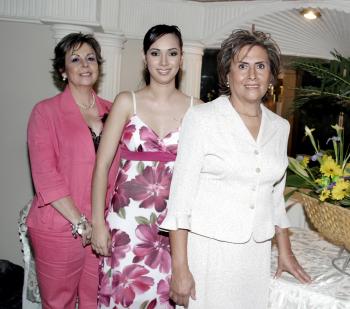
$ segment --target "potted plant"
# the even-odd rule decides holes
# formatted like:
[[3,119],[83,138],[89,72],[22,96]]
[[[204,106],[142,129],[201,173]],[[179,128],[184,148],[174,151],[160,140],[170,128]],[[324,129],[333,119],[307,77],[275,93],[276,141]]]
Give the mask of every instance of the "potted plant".
[[[330,126],[335,134],[327,139],[326,146],[321,147],[319,142],[315,140],[313,134],[314,130],[305,125],[305,136],[312,146],[312,153],[305,155],[300,155],[296,158],[289,158],[289,163],[287,179],[287,186],[295,188],[289,192],[287,197],[296,193],[304,206],[306,213],[314,227],[326,238],[334,244],[343,246],[350,252],[350,171],[348,147],[344,146],[344,116],[341,112],[337,124]],[[336,58],[328,64],[318,61],[303,61],[296,63],[295,67],[308,72],[318,78],[321,82],[319,87],[307,87],[299,89],[295,105],[297,109],[315,99],[329,101],[330,99],[342,106],[347,106],[350,102],[350,59],[342,56],[335,51],[331,54]]]

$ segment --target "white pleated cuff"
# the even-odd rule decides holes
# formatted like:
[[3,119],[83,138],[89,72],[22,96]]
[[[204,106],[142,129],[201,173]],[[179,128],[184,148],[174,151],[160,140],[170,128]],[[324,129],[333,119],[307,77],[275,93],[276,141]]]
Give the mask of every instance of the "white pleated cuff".
[[289,228],[291,225],[289,219],[286,214],[282,215],[281,215],[276,218],[275,216],[274,225],[279,227],[282,228]]
[[191,228],[191,216],[187,214],[182,214],[172,215],[168,214],[164,220],[160,226],[159,224],[159,229],[162,230],[167,231],[172,230],[185,229],[190,230]]

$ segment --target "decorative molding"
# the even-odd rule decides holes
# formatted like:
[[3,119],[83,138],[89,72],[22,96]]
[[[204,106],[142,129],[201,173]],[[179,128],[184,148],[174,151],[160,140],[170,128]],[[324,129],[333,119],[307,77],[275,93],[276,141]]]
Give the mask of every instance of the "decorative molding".
[[124,15],[122,14],[120,6],[121,6],[121,1],[119,0],[101,0],[100,5],[100,22],[101,20],[103,30],[108,33],[111,32],[119,32],[121,28],[120,25],[120,16]]
[[44,22],[86,25],[99,26],[98,15],[98,5],[101,0],[24,0],[0,0],[0,19],[16,21],[34,22],[35,23],[44,21]]
[[[350,47],[347,43],[350,35],[350,2],[336,0],[332,1],[316,1],[275,1],[273,6],[267,1],[255,2],[253,7],[248,5],[249,10],[229,21],[225,20],[225,23],[215,24],[219,26],[211,31],[207,30],[207,36],[201,40],[206,47],[219,48],[221,42],[229,35],[232,30],[237,28],[250,29],[253,23],[257,29],[270,33],[279,45],[283,54],[306,57],[331,58],[330,51],[335,48],[344,55],[350,55]],[[308,6],[320,8],[322,16],[319,20],[308,21],[299,14],[300,9]],[[207,20],[217,20],[216,16],[209,16],[218,12],[210,11]],[[338,10],[341,6],[342,10]]]
[[182,68],[182,78],[180,86],[181,90],[188,95],[193,96],[199,98],[200,94],[201,73],[202,63],[202,58],[204,49],[204,45],[199,42],[185,41],[183,46],[184,58]]
[[[183,0],[0,0],[0,20],[10,20],[22,22],[53,24],[66,24],[87,27],[95,32],[116,34],[121,33],[128,39],[142,39],[146,30],[155,24],[164,23],[178,25],[182,32],[184,40],[201,42],[207,48],[218,48],[223,39],[227,37],[232,30],[236,28],[250,29],[253,23],[257,29],[270,33],[280,46],[283,54],[312,57],[330,58],[330,50],[336,49],[346,56],[350,56],[350,47],[348,43],[350,35],[350,0],[335,0],[281,1],[266,0],[211,2],[198,2]],[[319,20],[307,21],[302,18],[299,13],[299,9],[310,6],[320,8],[322,15]]]
[[186,54],[190,54],[203,55],[204,46],[201,42],[195,41],[184,41],[183,48],[184,53]]
[[56,43],[56,44],[66,35],[73,32],[92,33],[93,33],[93,29],[88,27],[80,26],[76,25],[60,24],[54,24],[50,26],[53,33],[53,37]]
[[201,4],[195,3],[191,1],[151,0],[120,0],[120,29],[122,30],[126,37],[133,39],[139,39],[143,38],[145,32],[154,25],[164,23],[178,25],[185,39],[192,40],[197,40],[201,37],[204,14],[204,9]]
[[[258,29],[269,32],[281,46],[282,52],[287,55],[298,55],[316,57],[329,58],[329,49],[335,48],[345,55],[350,55],[350,48],[347,43],[350,36],[350,0],[342,0],[274,1],[270,0],[210,2],[204,3],[184,0],[0,0],[0,20],[12,20],[26,22],[56,24],[74,24],[92,28],[96,31],[104,33],[123,33],[127,39],[142,39],[145,31],[155,24],[164,23],[178,25],[182,32],[184,40],[201,41],[205,47],[218,48],[221,42],[233,29],[238,28],[250,29],[252,22],[256,25]],[[323,12],[319,21],[304,21],[298,13],[301,7],[318,7]]]
[[124,44],[126,40],[122,34],[118,33],[114,34],[102,33],[95,33],[95,37],[99,42],[101,46],[102,51],[102,55],[105,61],[102,66],[102,70],[103,74],[102,80],[99,85],[99,94],[103,97],[109,100],[113,101],[115,96],[120,90],[120,77],[122,57],[122,49],[124,48]]

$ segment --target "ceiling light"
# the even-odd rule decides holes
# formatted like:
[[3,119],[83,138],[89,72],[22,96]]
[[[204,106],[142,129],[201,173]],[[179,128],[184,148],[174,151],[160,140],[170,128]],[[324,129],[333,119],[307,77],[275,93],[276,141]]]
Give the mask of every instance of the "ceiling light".
[[319,10],[318,9],[310,8],[305,8],[300,11],[300,14],[304,16],[304,18],[312,20],[316,19],[322,16]]

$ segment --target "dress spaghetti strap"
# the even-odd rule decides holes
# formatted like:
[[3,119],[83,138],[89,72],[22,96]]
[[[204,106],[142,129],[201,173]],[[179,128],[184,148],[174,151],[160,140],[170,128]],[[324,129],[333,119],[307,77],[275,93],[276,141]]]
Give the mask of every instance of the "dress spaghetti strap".
[[194,102],[193,97],[192,95],[190,98],[190,107],[194,106],[193,105],[193,100]]
[[136,96],[134,92],[132,90],[131,94],[132,92],[133,106],[133,113],[135,116],[137,111],[136,106]]

